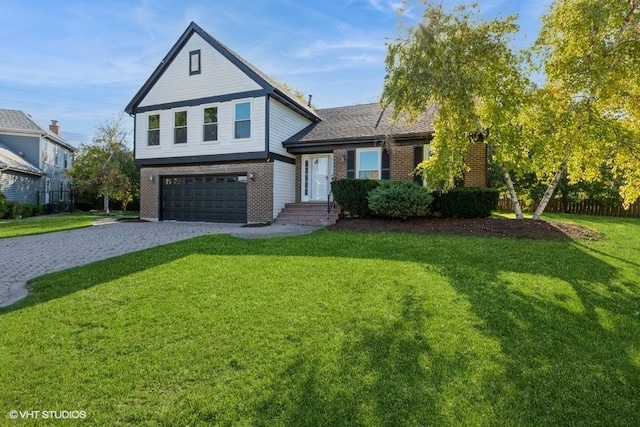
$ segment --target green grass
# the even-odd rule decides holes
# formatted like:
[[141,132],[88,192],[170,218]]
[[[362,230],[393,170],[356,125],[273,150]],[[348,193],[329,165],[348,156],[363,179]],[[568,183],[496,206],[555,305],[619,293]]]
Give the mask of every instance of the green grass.
[[206,236],[38,278],[31,296],[0,314],[0,417],[14,410],[83,410],[89,425],[179,425],[396,426],[453,425],[545,426],[572,425],[636,426],[640,405],[640,221],[571,216],[571,220],[595,228],[605,236],[602,241],[568,242],[446,236],[317,232],[307,236],[247,241],[222,235]]
[[89,213],[82,213],[78,214],[71,214],[47,215],[14,220],[0,220],[0,238],[6,238],[47,233],[90,226],[96,217]]
[[[0,220],[0,239],[5,238],[41,234],[86,227],[91,226],[93,222],[106,216],[92,213],[76,213],[70,214],[45,215],[15,220]],[[133,217],[137,217],[137,212],[117,212],[109,216],[114,218]]]

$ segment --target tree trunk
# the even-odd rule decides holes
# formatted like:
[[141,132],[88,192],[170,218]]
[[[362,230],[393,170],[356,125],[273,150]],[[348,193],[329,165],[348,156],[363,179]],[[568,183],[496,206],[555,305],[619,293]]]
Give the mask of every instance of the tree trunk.
[[513,208],[517,219],[523,219],[523,215],[522,211],[514,185],[509,172],[506,168],[502,167],[504,179],[508,189],[509,195],[511,199]]
[[533,215],[533,220],[539,220],[554,192],[566,169],[567,165],[567,159],[565,156],[565,160],[561,164],[547,188]]
[[108,192],[105,191],[103,194],[103,204],[104,210],[106,214],[110,214],[109,205],[109,197]]

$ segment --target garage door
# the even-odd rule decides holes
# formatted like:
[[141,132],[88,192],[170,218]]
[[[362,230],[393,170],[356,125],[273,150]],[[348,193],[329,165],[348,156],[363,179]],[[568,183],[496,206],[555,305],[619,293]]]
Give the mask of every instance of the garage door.
[[163,220],[196,221],[247,223],[247,177],[242,175],[209,175],[207,176],[181,176],[163,177],[162,182],[161,216]]

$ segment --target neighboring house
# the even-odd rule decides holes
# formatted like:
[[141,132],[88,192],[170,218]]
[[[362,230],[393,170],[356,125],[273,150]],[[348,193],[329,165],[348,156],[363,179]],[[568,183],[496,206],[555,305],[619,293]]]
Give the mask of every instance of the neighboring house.
[[[432,122],[434,110],[427,111],[412,127],[389,124],[390,111],[382,111],[379,104],[371,104],[314,110],[192,22],[125,109],[135,120],[135,161],[141,168],[141,218],[152,220],[181,220],[262,223],[274,221],[288,203],[324,202],[324,217],[332,179],[359,178],[413,180],[412,169],[429,154],[428,145],[433,132]],[[486,186],[486,156],[484,145],[478,144],[468,156],[472,168],[465,178],[465,186]],[[387,136],[393,136],[393,144],[382,144]]]
[[70,167],[75,149],[58,135],[59,129],[57,122],[53,120],[48,130],[44,129],[32,118],[27,114],[18,110],[0,109],[0,190],[9,201],[16,201],[20,203],[37,204],[41,205],[60,201],[69,202],[70,180],[64,175],[64,171]]

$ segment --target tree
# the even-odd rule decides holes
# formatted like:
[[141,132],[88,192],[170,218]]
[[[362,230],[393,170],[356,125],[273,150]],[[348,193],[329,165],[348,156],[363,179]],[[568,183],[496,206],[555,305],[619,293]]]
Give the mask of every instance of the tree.
[[381,101],[384,107],[393,103],[395,120],[403,115],[413,120],[433,102],[440,108],[434,121],[435,135],[431,143],[431,158],[419,165],[419,169],[429,181],[442,181],[447,185],[466,171],[465,156],[472,144],[480,142],[487,144],[502,174],[514,204],[517,218],[523,217],[509,172],[524,168],[528,150],[522,137],[520,113],[528,99],[527,94],[531,85],[523,71],[524,56],[510,49],[510,37],[518,31],[514,16],[484,21],[480,19],[477,5],[459,6],[447,14],[441,5],[427,4],[421,24],[388,46],[385,83]]
[[615,179],[622,182],[621,193],[625,206],[630,206],[640,195],[640,72],[640,0],[557,0],[552,4],[548,14],[543,19],[543,26],[535,48],[541,59],[540,68],[546,75],[542,107],[532,116],[547,137],[547,143],[544,149],[546,163],[538,167],[552,172],[548,188],[533,217],[539,218],[565,170],[572,184],[579,181],[592,182],[603,178],[603,171],[610,171]]
[[134,164],[133,154],[124,141],[128,133],[122,128],[122,115],[115,119],[98,126],[91,145],[81,144],[78,150],[72,166],[66,173],[73,179],[75,188],[82,192],[92,192],[103,198],[104,211],[110,214],[109,200],[113,199],[121,202],[125,211],[129,202],[139,195],[139,168]]
[[[570,182],[602,180],[602,171],[610,171],[615,179],[622,182],[621,191],[626,206],[640,197],[640,72],[640,0],[556,0],[543,20],[543,29],[532,52],[515,53],[509,47],[509,37],[519,30],[512,17],[483,20],[473,17],[478,14],[476,6],[459,6],[447,15],[441,7],[427,3],[422,24],[388,47],[387,72],[382,100],[383,104],[394,104],[396,116],[404,114],[414,117],[432,101],[441,107],[434,123],[433,157],[421,166],[429,178],[445,179],[449,175],[459,175],[465,171],[464,155],[473,141],[485,141],[501,170],[518,218],[522,217],[510,173],[533,173],[547,186],[533,217],[539,219],[561,179],[567,175]],[[540,61],[533,69],[545,75],[546,80],[540,88],[528,82],[524,69],[530,57]]]

